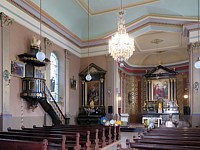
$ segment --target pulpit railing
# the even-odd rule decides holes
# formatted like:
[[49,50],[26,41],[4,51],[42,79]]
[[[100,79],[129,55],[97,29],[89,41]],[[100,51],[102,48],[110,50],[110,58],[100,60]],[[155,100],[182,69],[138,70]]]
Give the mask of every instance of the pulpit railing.
[[63,125],[64,123],[65,125],[65,120],[66,120],[64,115],[61,110],[56,101],[52,95],[46,84],[45,85],[45,89],[46,95],[50,97],[51,101],[50,101],[47,99],[48,102],[51,106],[59,118]]

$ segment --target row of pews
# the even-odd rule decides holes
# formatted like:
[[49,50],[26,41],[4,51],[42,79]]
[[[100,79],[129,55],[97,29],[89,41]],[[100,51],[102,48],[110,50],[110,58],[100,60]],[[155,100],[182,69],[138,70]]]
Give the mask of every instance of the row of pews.
[[8,128],[6,132],[0,132],[0,150],[88,150],[92,149],[97,150],[106,146],[120,139],[120,130],[119,126],[111,126],[91,125],[89,126],[85,125],[79,126],[81,125],[59,125],[61,126],[49,127],[51,126],[45,127],[38,127],[34,126],[33,128],[27,128],[23,127],[21,130]]
[[133,141],[131,142],[128,138],[126,141],[126,147],[128,148],[121,148],[121,145],[118,145],[117,149],[120,150],[145,150],[149,149],[160,150],[195,150],[200,149],[200,128],[155,128],[146,131],[143,133],[138,133],[138,135],[137,137],[133,137]]

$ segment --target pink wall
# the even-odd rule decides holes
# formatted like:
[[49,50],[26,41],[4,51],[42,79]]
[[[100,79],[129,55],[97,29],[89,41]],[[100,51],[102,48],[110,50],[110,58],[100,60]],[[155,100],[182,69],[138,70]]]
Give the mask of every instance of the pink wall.
[[0,26],[0,112],[2,112],[2,83],[3,85],[2,80],[2,75],[3,71],[2,68],[3,70],[2,65],[2,42],[1,44],[2,40],[1,36],[2,34],[1,35],[2,31],[1,33],[2,28]]
[[87,58],[82,58],[81,60],[80,71],[81,71],[87,67],[89,65],[87,64],[93,63],[105,70],[107,70],[107,63],[106,56],[104,55],[100,56],[96,56]]
[[[76,90],[70,89],[69,93],[70,103],[69,101],[70,105],[70,106],[69,110],[71,114],[69,114],[73,116],[71,117],[76,117],[78,115],[79,107],[81,103],[80,102],[80,97],[79,93],[80,89],[79,88],[79,84],[81,84],[81,82],[79,80],[79,75],[80,69],[79,71],[80,65],[80,58],[77,57],[77,56],[70,54],[70,58],[69,59],[70,63],[69,70],[70,70],[69,75],[70,78],[73,78],[74,75],[74,79],[77,81],[77,85],[78,85]],[[72,122],[76,120],[71,120]]]
[[[10,27],[10,60],[16,60],[18,55],[20,54],[29,52],[30,44],[30,42],[33,36],[36,35],[35,33],[26,28],[25,28],[16,22],[14,22]],[[20,96],[21,88],[21,78],[12,76],[11,78],[10,89],[10,109],[11,113],[14,117],[22,115],[21,114],[21,100]],[[24,116],[42,116],[44,115],[44,111],[39,107],[34,110],[34,113],[32,110],[28,109],[27,108],[27,103],[28,102],[24,101]]]
[[[16,60],[17,56],[18,55],[24,53],[29,52],[30,42],[32,38],[35,33],[28,29],[22,26],[16,22],[14,22],[12,26],[11,24],[10,31],[10,60]],[[21,88],[21,78],[11,76],[10,91],[11,91],[10,96],[10,104],[11,114],[15,117],[19,117],[20,120],[21,110],[21,100],[20,96]],[[60,84],[61,88],[59,88],[60,90],[61,95],[64,95],[65,91],[65,85],[63,81],[65,80],[65,56],[64,49],[60,47],[53,43],[54,44],[50,47],[51,51],[54,51],[57,55],[59,59],[59,66]],[[70,77],[74,76],[77,81],[79,81],[78,72],[79,74],[80,64],[80,59],[74,55],[70,53]],[[70,108],[71,114],[75,115],[78,113],[79,103],[79,89],[75,90],[70,90]],[[29,109],[27,109],[27,103],[28,102],[24,101],[24,116],[27,117],[40,116],[38,117],[44,116],[44,110],[39,106],[33,111]],[[39,34],[37,37],[39,38]]]
[[[77,115],[79,110],[81,99],[81,95],[79,94],[81,91],[80,87],[81,83],[79,76],[79,72],[81,72],[86,66],[87,68],[88,63],[94,63],[98,66],[107,71],[106,56],[99,56],[81,59],[76,56],[70,53],[69,58],[69,77],[72,78],[76,79],[78,85],[76,90],[70,89],[69,99],[70,109],[70,115],[71,115],[75,118]],[[29,52],[31,38],[35,35],[39,38],[39,36],[30,30],[24,27],[16,22],[14,22],[10,27],[10,60],[16,60],[18,55],[20,54]],[[16,77],[12,76],[11,78],[10,87],[10,112],[15,119],[19,122],[20,122],[21,112],[21,100],[20,96],[21,88],[21,78]],[[61,87],[60,90],[60,94],[63,95],[65,94],[65,85],[63,81],[65,80],[65,56],[64,49],[53,43],[54,44],[50,47],[50,51],[52,51],[56,53],[59,59],[59,67],[60,71],[59,73],[60,77],[60,81],[59,83]],[[44,111],[41,107],[40,105],[33,111],[27,108],[27,103],[25,100],[23,103],[24,107],[23,108],[24,118],[29,119],[31,119],[31,117],[40,117],[40,121],[44,115]],[[24,122],[28,122],[28,120],[26,121]],[[62,110],[64,110],[63,107]],[[68,82],[70,81],[65,81]],[[106,82],[105,85],[106,87]],[[1,96],[0,99],[1,101]]]

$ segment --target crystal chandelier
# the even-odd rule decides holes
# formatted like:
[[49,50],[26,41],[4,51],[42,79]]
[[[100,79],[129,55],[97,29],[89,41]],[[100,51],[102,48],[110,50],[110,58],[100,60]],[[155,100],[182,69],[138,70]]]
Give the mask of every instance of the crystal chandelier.
[[113,36],[109,42],[109,52],[110,54],[114,59],[115,60],[119,62],[122,62],[128,59],[133,53],[134,50],[135,52],[134,39],[130,38],[126,31],[125,24],[124,15],[124,11],[122,7],[122,0],[121,1],[121,8],[119,12],[118,19],[118,32]]

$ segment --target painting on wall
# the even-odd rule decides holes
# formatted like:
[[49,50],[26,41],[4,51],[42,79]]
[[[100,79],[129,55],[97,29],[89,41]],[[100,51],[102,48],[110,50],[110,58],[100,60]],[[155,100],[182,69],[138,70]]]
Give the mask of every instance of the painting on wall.
[[16,61],[11,61],[11,75],[19,77],[24,77],[25,71],[25,64],[22,62],[18,61],[14,60]]
[[77,86],[77,83],[75,79],[73,78],[71,79],[70,80],[70,88],[74,90],[76,90]]
[[152,83],[152,90],[153,100],[157,100],[161,98],[164,99],[169,99],[170,92],[169,87],[169,79],[160,79],[156,80],[153,80]]
[[89,81],[91,82],[87,82],[86,87],[86,95],[85,93],[86,97],[86,103],[87,101],[86,105],[91,105],[89,104],[94,103],[95,106],[100,105],[100,81]]

